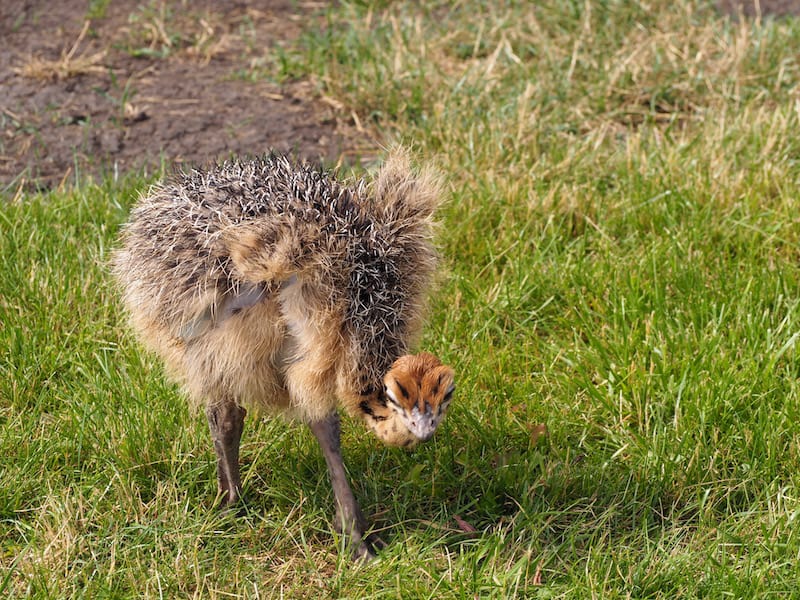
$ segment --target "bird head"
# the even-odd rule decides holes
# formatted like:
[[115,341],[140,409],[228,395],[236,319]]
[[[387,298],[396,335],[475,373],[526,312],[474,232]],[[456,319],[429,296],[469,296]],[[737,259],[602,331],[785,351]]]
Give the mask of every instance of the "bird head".
[[449,366],[443,365],[437,357],[428,353],[422,353],[415,355],[405,355],[396,360],[384,378],[384,393],[377,407],[371,408],[366,419],[377,436],[388,445],[412,448],[420,442],[430,439],[443,419],[454,392],[454,372]]

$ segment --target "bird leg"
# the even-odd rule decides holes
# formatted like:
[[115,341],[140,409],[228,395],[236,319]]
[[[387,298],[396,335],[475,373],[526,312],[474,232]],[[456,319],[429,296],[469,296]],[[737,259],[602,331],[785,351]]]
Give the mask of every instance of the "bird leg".
[[386,545],[375,535],[364,536],[367,525],[348,482],[340,449],[340,421],[338,413],[334,412],[322,421],[311,423],[309,426],[317,439],[324,455],[337,506],[335,528],[341,533],[348,537],[355,558],[361,558],[370,559],[375,557],[374,549]]
[[241,491],[241,484],[239,466],[239,446],[244,424],[245,410],[231,401],[210,405],[205,409],[217,458],[218,492],[226,506],[232,505],[239,499]]

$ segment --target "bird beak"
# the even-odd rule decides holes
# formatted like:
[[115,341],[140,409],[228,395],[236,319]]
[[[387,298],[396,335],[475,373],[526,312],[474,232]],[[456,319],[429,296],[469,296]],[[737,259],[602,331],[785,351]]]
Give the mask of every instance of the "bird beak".
[[435,419],[430,407],[426,407],[426,411],[422,414],[416,406],[411,412],[411,420],[407,425],[411,433],[418,439],[423,442],[429,440],[434,434],[439,422]]

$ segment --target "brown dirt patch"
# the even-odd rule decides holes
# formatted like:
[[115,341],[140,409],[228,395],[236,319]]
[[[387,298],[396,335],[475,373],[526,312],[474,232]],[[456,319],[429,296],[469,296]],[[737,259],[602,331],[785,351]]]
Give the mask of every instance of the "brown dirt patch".
[[737,17],[741,14],[746,17],[776,17],[794,15],[800,14],[800,0],[718,0],[718,5],[721,10],[732,16]]
[[0,172],[0,189],[12,194],[21,189],[48,189],[87,173],[96,176],[167,163],[201,164],[232,154],[258,154],[271,149],[291,151],[314,161],[337,162],[343,156],[374,154],[375,144],[340,107],[321,96],[312,81],[279,82],[278,59],[281,46],[295,40],[325,4],[284,0],[234,0],[230,2],[171,0],[149,2],[6,0],[0,4]]

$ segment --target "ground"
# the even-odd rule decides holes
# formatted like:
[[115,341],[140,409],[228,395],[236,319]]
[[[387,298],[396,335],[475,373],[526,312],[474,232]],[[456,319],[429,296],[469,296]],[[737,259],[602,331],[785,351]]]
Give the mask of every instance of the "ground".
[[[113,2],[109,0],[64,0],[54,3],[41,0],[5,0],[0,7],[0,96],[0,189],[12,195],[21,190],[53,188],[80,175],[116,174],[132,168],[158,166],[161,162],[200,164],[232,154],[259,153],[271,148],[294,152],[313,160],[337,162],[344,156],[374,152],[376,144],[335,100],[324,97],[315,81],[286,78],[283,49],[300,35],[305,25],[325,22],[318,15],[325,3],[286,0],[182,1]],[[735,16],[780,15],[800,12],[799,0],[719,0],[719,8]]]
[[800,0],[719,0],[717,4],[722,11],[735,16],[740,13],[747,17],[777,17],[800,14]]
[[[385,448],[356,421],[345,419],[343,442],[354,492],[389,548],[371,565],[352,565],[335,527],[333,499],[318,444],[307,427],[251,418],[241,454],[247,500],[237,514],[213,510],[217,478],[208,428],[131,336],[108,276],[108,255],[128,208],[152,178],[140,174],[40,195],[13,179],[0,199],[0,471],[0,539],[0,597],[43,599],[56,597],[517,598],[800,598],[800,434],[800,192],[800,39],[797,18],[764,17],[765,2],[753,0],[730,21],[714,10],[716,0],[526,2],[345,0],[311,6],[295,0],[302,19],[314,28],[284,45],[257,32],[269,19],[246,14],[229,30],[207,12],[161,8],[160,0],[129,0],[125,11],[86,0],[91,28],[78,24],[46,53],[28,53],[24,35],[8,46],[5,31],[27,27],[24,15],[0,26],[0,54],[13,47],[0,91],[0,104],[32,125],[10,130],[19,137],[101,127],[100,116],[72,125],[44,118],[38,122],[6,102],[8,89],[28,81],[31,93],[100,77],[116,53],[143,68],[193,65],[198,82],[205,65],[229,64],[221,83],[244,82],[243,94],[268,83],[280,95],[305,84],[304,105],[328,110],[348,160],[366,151],[346,130],[377,122],[389,134],[412,142],[419,162],[441,174],[444,197],[436,239],[443,267],[431,300],[422,345],[455,366],[460,387],[441,434],[414,453]],[[128,87],[113,74],[106,91],[122,101],[114,127],[136,129],[153,110],[138,78]],[[105,46],[97,41],[96,27],[117,18],[119,25]],[[163,147],[160,127],[138,142]],[[200,140],[215,144],[223,135],[208,131]],[[24,164],[39,165],[17,145]]]
[[310,159],[334,162],[350,153],[362,154],[374,148],[352,118],[318,91],[319,86],[308,80],[288,80],[281,71],[281,48],[299,36],[303,28],[325,5],[287,0],[239,0],[224,3],[171,0],[143,2],[8,0],[0,4],[0,132],[0,189],[12,194],[23,189],[49,189],[75,179],[75,173],[97,175],[118,173],[141,166],[156,167],[162,162],[199,164],[231,154],[260,153],[270,148],[293,151]]

